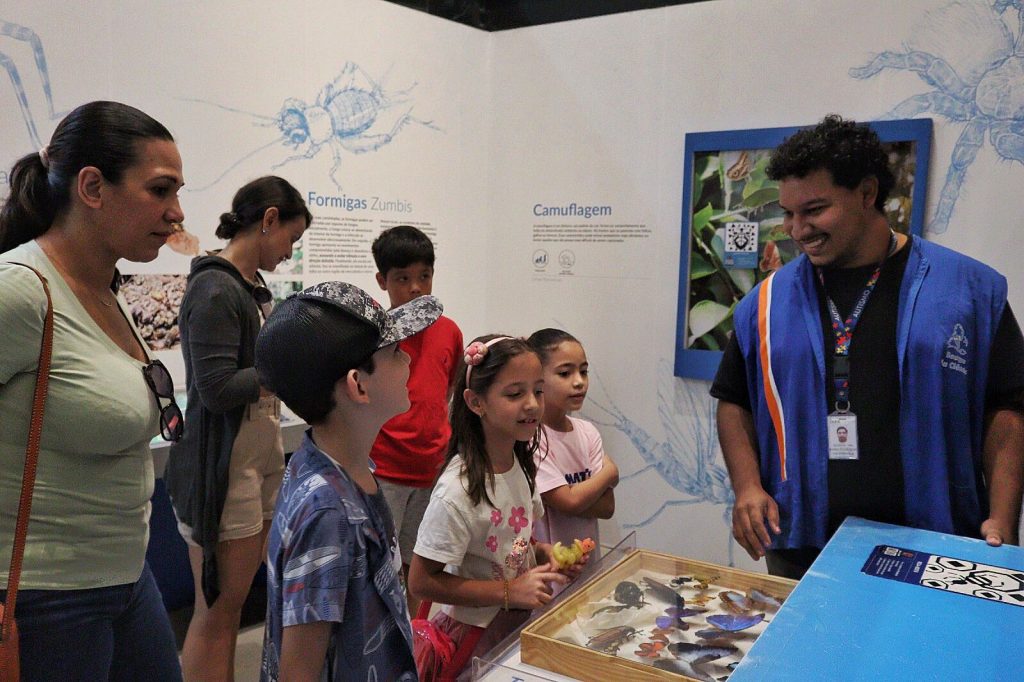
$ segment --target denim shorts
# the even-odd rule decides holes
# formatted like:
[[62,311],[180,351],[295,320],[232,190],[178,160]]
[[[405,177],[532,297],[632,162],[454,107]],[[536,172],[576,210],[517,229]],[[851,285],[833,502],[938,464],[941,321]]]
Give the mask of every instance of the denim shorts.
[[[19,590],[16,605],[16,617],[20,638],[20,661],[22,682],[48,682],[54,680],[65,682],[108,680],[114,681],[179,682],[182,678],[174,636],[155,581],[147,562],[137,583],[107,587],[73,590]],[[6,592],[0,589],[0,600],[5,600]]]

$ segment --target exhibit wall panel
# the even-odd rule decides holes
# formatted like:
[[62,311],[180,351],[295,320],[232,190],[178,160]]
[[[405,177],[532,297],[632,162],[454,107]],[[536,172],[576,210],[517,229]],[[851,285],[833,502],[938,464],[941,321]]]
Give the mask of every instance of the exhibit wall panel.
[[[1022,182],[1020,133],[1024,114],[1008,105],[1024,91],[1019,58],[1012,55],[1012,43],[1020,34],[1017,10],[1000,11],[988,2],[746,2],[723,0],[512,31],[496,44],[494,127],[515,137],[493,147],[502,196],[495,206],[494,252],[507,255],[495,261],[495,277],[506,282],[489,306],[491,328],[523,333],[548,325],[564,327],[582,339],[592,365],[590,394],[582,414],[599,424],[607,450],[621,469],[615,520],[601,525],[605,544],[635,528],[641,546],[746,567],[756,566],[730,538],[731,494],[718,444],[708,382],[675,378],[672,371],[678,279],[684,135],[691,132],[813,124],[831,111],[863,121],[928,116],[936,120],[926,215],[926,236],[991,264],[1009,277],[1012,305],[1024,306],[1024,285],[1016,260],[1021,247]],[[921,70],[944,60],[963,71],[963,84],[950,79],[929,84]],[[537,215],[537,203],[561,209],[557,215]],[[612,213],[586,215],[586,206],[611,207]]]
[[[278,298],[321,280],[344,279],[365,287],[387,305],[387,295],[376,286],[369,244],[384,226],[410,222],[431,235],[438,249],[435,291],[455,320],[481,320],[486,301],[470,292],[480,273],[466,254],[486,252],[482,199],[490,184],[484,160],[489,108],[483,99],[488,37],[484,32],[387,3],[370,0],[320,1],[286,4],[269,2],[145,3],[105,2],[77,16],[75,7],[45,10],[45,5],[17,0],[3,9],[0,51],[11,58],[13,88],[4,87],[0,166],[6,171],[18,156],[39,148],[28,126],[34,125],[42,142],[48,139],[61,113],[92,99],[113,99],[136,105],[168,126],[179,143],[186,182],[180,197],[190,238],[148,264],[121,263],[121,271],[135,274],[125,293],[140,310],[145,334],[183,384],[183,370],[168,316],[180,298],[190,260],[196,253],[221,246],[213,231],[237,188],[260,175],[278,174],[295,184],[307,201],[315,219],[292,259],[267,278]],[[48,75],[57,116],[50,116],[43,78]],[[18,106],[18,93],[24,92],[28,108]]]
[[[658,363],[671,357],[658,351],[661,338],[671,342],[674,324],[670,296],[674,288],[663,262],[678,251],[678,188],[663,177],[668,139],[664,132],[664,12],[645,11],[509,32],[498,46],[495,70],[495,129],[510,133],[492,147],[504,196],[495,209],[494,253],[509,255],[495,262],[495,276],[511,285],[496,295],[489,309],[492,329],[522,334],[550,326],[566,329],[581,339],[591,363],[590,392],[582,415],[598,423],[609,454],[617,461],[624,478],[648,465],[672,470],[666,479],[656,468],[619,483],[615,520],[602,526],[602,544],[612,544],[666,502],[690,498],[673,485],[676,463],[659,414],[690,424],[694,410],[664,412],[663,405],[675,403],[677,383],[658,381]],[[638,540],[643,546],[684,547],[677,537],[657,538],[644,527]],[[686,513],[675,507],[659,518],[674,523]],[[691,545],[691,551],[704,557],[715,548]],[[724,533],[719,534],[720,556],[726,549]]]

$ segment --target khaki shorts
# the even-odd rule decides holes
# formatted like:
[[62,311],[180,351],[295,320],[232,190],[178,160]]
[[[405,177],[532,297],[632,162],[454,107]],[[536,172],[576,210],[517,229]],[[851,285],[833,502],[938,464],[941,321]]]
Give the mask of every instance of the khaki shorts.
[[[228,487],[218,532],[218,541],[236,540],[258,534],[262,529],[265,520],[271,520],[284,470],[284,457],[280,423],[280,401],[271,395],[247,405],[230,455]],[[198,546],[192,539],[192,529],[179,520],[177,529],[189,545]]]

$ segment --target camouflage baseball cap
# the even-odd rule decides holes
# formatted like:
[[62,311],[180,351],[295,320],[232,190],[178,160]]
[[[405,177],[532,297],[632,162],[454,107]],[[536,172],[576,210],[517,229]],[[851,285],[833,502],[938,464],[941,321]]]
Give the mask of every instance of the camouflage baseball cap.
[[380,336],[375,349],[379,349],[412,336],[428,327],[442,315],[443,307],[438,299],[429,295],[420,296],[394,309],[386,310],[372,297],[362,289],[354,285],[338,281],[327,281],[307,288],[293,297],[300,300],[317,300],[337,307],[377,328]]
[[441,303],[431,296],[421,296],[391,311],[386,311],[367,293],[355,286],[340,282],[325,282],[306,289],[282,301],[268,316],[256,339],[255,366],[261,385],[273,392],[297,414],[311,424],[319,423],[333,407],[332,391],[338,380],[351,370],[363,367],[378,350],[420,332],[438,319],[442,311]]

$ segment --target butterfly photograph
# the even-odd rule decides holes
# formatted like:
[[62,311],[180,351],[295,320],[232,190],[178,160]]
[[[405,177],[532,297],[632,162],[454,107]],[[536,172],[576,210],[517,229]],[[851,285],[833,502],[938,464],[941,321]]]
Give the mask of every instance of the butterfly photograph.
[[[767,175],[774,148],[800,127],[741,130],[692,133],[685,134],[684,174],[675,376],[711,379],[733,330],[732,313],[736,304],[758,284],[801,254],[784,226],[784,211],[779,204],[779,183]],[[872,122],[889,155],[896,182],[884,209],[894,230],[907,234],[921,234],[932,121],[928,119]]]

